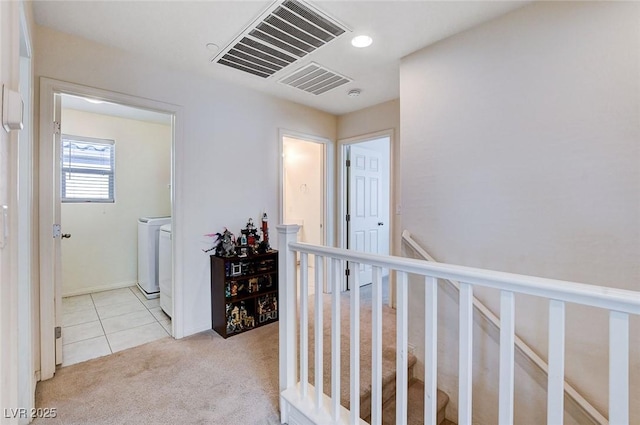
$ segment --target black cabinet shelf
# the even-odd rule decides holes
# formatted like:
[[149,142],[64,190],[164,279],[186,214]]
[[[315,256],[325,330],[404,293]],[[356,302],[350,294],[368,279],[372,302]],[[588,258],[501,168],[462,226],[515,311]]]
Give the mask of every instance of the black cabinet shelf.
[[218,333],[225,338],[274,322],[278,320],[278,252],[273,250],[263,254],[258,254],[250,256],[238,256],[226,257],[210,256],[211,272],[211,294],[212,328]]

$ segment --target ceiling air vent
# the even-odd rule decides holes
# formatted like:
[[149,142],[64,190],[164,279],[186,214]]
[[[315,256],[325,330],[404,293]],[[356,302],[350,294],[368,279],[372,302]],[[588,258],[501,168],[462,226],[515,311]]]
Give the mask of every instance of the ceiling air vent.
[[277,2],[273,5],[216,57],[212,61],[264,78],[267,78],[285,67],[335,39],[347,31],[345,27],[299,0],[285,0]]
[[316,63],[313,62],[294,72],[290,75],[279,81],[282,83],[297,88],[315,95],[319,95],[347,83],[351,81],[351,79],[336,73]]

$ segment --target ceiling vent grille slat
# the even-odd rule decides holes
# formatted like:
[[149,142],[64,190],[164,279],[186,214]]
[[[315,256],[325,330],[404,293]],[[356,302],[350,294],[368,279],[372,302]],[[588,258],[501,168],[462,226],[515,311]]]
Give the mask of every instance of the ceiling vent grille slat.
[[282,5],[289,9],[313,23],[326,30],[335,36],[338,36],[344,33],[346,31],[344,29],[326,19],[303,5],[299,2],[294,0],[288,0]]
[[312,46],[299,39],[294,36],[290,35],[271,25],[266,22],[262,22],[257,28],[259,30],[266,33],[282,42],[295,47],[303,52],[308,53],[316,49]]
[[[251,32],[250,35],[255,37],[267,43],[280,48],[299,57],[304,57],[307,53],[278,39],[279,38],[274,37],[269,34],[262,31],[262,28],[259,27]],[[267,27],[266,24],[263,28]]]
[[312,82],[317,80],[317,79],[327,75],[324,69],[319,69],[305,76],[296,80],[294,83],[290,84],[291,85],[304,91],[310,84],[316,84]]
[[285,22],[278,17],[271,15],[266,20],[266,22],[275,27],[286,33],[291,35],[298,39],[302,40],[307,44],[313,46],[314,49],[320,47],[326,43],[319,39],[318,39],[303,31]]
[[312,62],[280,80],[280,83],[296,88],[315,95],[319,95],[340,86],[351,82],[351,79],[330,70],[316,63]]
[[277,71],[284,67],[260,59],[247,54],[235,49],[232,49],[227,53],[241,59],[255,63],[257,65]]
[[288,84],[293,85],[295,81],[296,81],[301,78],[318,69],[318,67],[314,65],[310,65],[306,67],[299,71],[295,72],[289,76],[280,81],[285,84]]
[[291,12],[292,11],[280,7],[273,13],[282,18],[286,21],[292,24],[326,43],[330,41],[335,38],[334,36]]
[[240,65],[234,62],[231,62],[223,58],[218,61],[218,63],[219,63],[236,69],[256,75],[265,78],[269,76],[269,74],[265,74],[256,70],[252,68],[247,68]]
[[276,71],[274,70],[257,65],[249,61],[244,60],[234,56],[229,51],[224,57],[227,61],[237,63],[237,64],[246,68],[253,69],[259,72],[269,75],[273,74]]
[[211,61],[265,78],[270,76],[318,49],[345,33],[348,29],[333,19],[300,0],[278,0]]
[[289,64],[295,62],[297,59],[293,57],[278,50],[272,48],[257,41],[247,38],[242,38],[241,43],[248,46],[262,51],[268,54],[283,60]]

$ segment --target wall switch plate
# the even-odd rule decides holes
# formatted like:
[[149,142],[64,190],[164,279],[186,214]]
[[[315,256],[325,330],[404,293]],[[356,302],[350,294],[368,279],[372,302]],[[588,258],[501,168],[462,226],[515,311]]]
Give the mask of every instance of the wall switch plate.
[[2,86],[2,124],[5,131],[9,132],[13,130],[23,130],[23,113],[24,105],[19,92],[11,90],[4,84]]

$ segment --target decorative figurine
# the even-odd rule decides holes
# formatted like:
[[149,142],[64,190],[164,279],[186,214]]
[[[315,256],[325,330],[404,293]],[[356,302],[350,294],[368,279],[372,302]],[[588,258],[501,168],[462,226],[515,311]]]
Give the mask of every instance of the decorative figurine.
[[266,245],[267,249],[271,248],[270,247],[269,245],[268,224],[268,218],[266,213],[267,212],[263,213],[261,230],[263,235],[262,237],[263,241]]
[[262,236],[262,240],[259,244],[257,249],[259,253],[265,253],[270,250],[269,242],[268,227],[268,220],[266,212],[262,216],[261,228]]
[[207,250],[203,250],[206,252],[214,251],[215,255],[220,256],[233,256],[235,253],[235,249],[234,236],[226,227],[222,233],[215,233],[204,235],[211,237],[215,237],[214,246]]
[[278,315],[277,297],[273,294],[269,294],[258,299],[258,307],[257,307],[259,323],[264,323],[270,320],[277,319]]
[[245,229],[241,229],[241,240],[240,244],[241,248],[241,252],[249,255],[253,254],[253,250],[255,249],[256,245],[260,239],[257,228],[255,226],[252,218],[249,218],[246,225]]
[[258,292],[259,290],[259,282],[258,278],[250,278],[248,284],[248,292],[251,293]]

